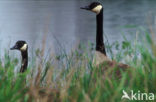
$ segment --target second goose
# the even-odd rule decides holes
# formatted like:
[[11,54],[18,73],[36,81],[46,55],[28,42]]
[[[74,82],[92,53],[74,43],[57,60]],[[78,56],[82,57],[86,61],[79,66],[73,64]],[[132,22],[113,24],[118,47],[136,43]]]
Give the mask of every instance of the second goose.
[[20,72],[22,73],[26,71],[28,63],[28,44],[24,41],[20,41],[22,40],[18,41],[17,41],[15,45],[11,48],[9,49],[12,50],[19,50],[21,53],[22,58],[22,62]]

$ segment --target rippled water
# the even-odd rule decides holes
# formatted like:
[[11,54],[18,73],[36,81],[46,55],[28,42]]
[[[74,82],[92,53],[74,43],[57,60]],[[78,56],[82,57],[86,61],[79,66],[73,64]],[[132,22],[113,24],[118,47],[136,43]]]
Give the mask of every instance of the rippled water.
[[[81,10],[80,7],[88,4],[91,1],[67,0],[46,0],[48,1],[40,0],[13,0],[15,1],[7,0],[1,0],[0,3],[0,43],[1,55],[5,49],[9,49],[17,40],[26,40],[29,45],[29,52],[31,52],[35,49],[41,47],[42,41],[46,35],[46,49],[52,48],[53,51],[56,52],[58,51],[60,45],[64,46],[67,52],[77,44],[77,43],[82,42],[87,44],[89,42],[95,42],[95,32],[96,34],[95,26],[96,28],[95,21],[95,14],[93,13]],[[122,27],[126,25],[136,26],[140,26],[148,28],[147,19],[151,16],[152,25],[154,26],[154,22],[156,7],[156,1],[152,0],[103,0],[102,3],[104,6],[104,32],[108,39],[109,43],[112,43],[116,41],[122,42],[123,38],[121,32],[130,40],[134,38],[136,32],[136,28],[134,27],[126,29]]]

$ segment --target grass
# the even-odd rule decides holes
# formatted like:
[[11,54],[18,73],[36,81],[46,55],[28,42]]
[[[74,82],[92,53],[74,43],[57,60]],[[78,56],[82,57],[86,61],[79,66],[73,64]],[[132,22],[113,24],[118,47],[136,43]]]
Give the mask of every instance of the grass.
[[[129,71],[122,72],[122,78],[118,78],[112,73],[116,70],[108,70],[102,73],[101,68],[98,68],[92,64],[92,54],[90,51],[86,50],[85,46],[80,46],[69,54],[63,53],[57,56],[51,54],[47,59],[44,59],[44,48],[36,51],[36,56],[32,59],[33,61],[29,66],[28,71],[23,74],[14,72],[14,69],[19,61],[15,58],[11,58],[7,52],[5,55],[5,57],[0,59],[0,102],[130,102],[135,100],[121,99],[123,94],[122,91],[124,90],[130,94],[130,90],[134,90],[137,94],[138,90],[141,93],[155,93],[155,101],[156,99],[156,54],[155,56],[156,51],[156,47],[149,35],[150,34],[146,34],[146,40],[145,38],[140,45],[139,41],[134,44],[126,39],[120,46],[117,42],[112,45],[105,44],[110,54],[112,46],[117,49],[122,49],[114,56],[111,57],[118,62],[123,61],[128,64],[132,67]],[[147,101],[145,99],[140,102]],[[152,100],[147,100],[148,102]],[[131,57],[124,57],[129,56]]]

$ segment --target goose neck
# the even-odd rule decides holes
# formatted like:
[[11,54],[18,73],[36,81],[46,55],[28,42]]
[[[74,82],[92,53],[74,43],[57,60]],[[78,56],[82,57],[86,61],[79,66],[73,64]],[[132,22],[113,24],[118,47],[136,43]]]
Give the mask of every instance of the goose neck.
[[106,55],[105,46],[104,48],[103,34],[103,8],[100,13],[96,16],[96,17],[97,26],[96,24],[97,28],[96,34],[97,32],[96,37],[96,50],[101,52],[102,53]]
[[25,51],[21,51],[22,59],[22,63],[21,67],[20,72],[24,72],[27,68],[28,62],[28,54],[27,50]]

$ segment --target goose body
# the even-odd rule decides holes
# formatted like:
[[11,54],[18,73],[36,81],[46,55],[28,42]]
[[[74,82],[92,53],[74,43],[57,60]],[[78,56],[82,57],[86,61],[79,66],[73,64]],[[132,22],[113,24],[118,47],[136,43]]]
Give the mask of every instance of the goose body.
[[[104,44],[103,35],[103,7],[101,3],[97,2],[94,2],[89,5],[90,6],[81,7],[81,9],[83,9],[96,13],[96,49],[94,57],[93,62],[96,66],[101,64],[105,63],[104,66],[104,67],[114,68],[112,67],[117,67],[122,69],[123,68],[128,68],[129,66],[125,64],[114,62],[116,61],[113,61],[107,57],[107,56]],[[106,69],[108,68],[104,68]]]
[[94,52],[93,61],[93,65],[96,65],[97,66],[102,63],[107,61],[111,61],[111,59],[110,59],[102,53],[100,51],[96,51]]
[[22,59],[20,72],[22,73],[26,71],[28,64],[28,45],[25,41],[19,40],[21,41],[17,41],[15,45],[11,48],[9,49],[12,50],[19,50],[21,53]]

